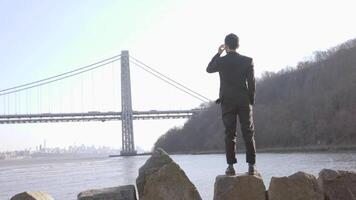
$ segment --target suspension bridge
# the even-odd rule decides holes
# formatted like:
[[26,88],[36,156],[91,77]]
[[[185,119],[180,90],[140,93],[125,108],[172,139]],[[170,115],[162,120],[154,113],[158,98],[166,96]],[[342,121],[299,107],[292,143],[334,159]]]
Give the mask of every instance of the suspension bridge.
[[[124,156],[137,155],[134,143],[133,120],[148,120],[188,118],[200,112],[200,109],[178,110],[164,110],[136,111],[132,109],[131,83],[130,72],[130,63],[179,90],[204,103],[209,102],[211,100],[169,77],[129,55],[129,51],[122,51],[121,54],[63,73],[36,81],[0,90],[0,101],[2,105],[2,112],[0,116],[0,124],[46,123],[61,122],[108,121],[119,120],[122,124],[122,149],[120,154]],[[105,66],[112,65],[112,69],[114,69],[113,63],[121,62],[120,68],[121,82],[121,111],[99,111],[95,110],[83,111],[84,105],[83,97],[89,94],[83,95],[83,91],[87,91],[93,88],[89,84],[89,89],[84,90],[83,80],[84,74]],[[78,103],[78,97],[70,100],[65,98],[66,94],[57,88],[50,88],[49,85],[57,84],[57,86],[63,85],[65,80],[76,78],[81,79],[81,84],[74,84],[72,83],[67,86],[71,88],[80,86],[81,90],[81,101]],[[60,109],[56,108],[57,103],[53,103],[50,97],[57,99],[64,99],[65,103],[60,103],[60,107],[73,107],[73,105],[79,105],[81,112],[76,111],[64,112]],[[91,96],[92,100],[96,98],[96,92],[92,91]],[[115,86],[106,86],[114,90]],[[110,74],[115,75],[115,69]],[[91,77],[86,79],[93,79],[93,74]]]

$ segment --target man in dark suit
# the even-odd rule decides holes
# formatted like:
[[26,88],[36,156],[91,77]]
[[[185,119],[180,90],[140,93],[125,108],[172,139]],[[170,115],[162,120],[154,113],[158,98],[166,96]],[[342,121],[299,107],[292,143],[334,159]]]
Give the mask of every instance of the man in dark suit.
[[[218,50],[218,53],[213,57],[206,70],[209,73],[219,72],[220,80],[220,87],[219,98],[216,102],[221,104],[223,125],[225,126],[225,144],[226,156],[228,167],[226,170],[226,175],[234,175],[235,171],[233,165],[237,162],[235,153],[236,135],[237,115],[239,118],[242,133],[246,148],[246,161],[249,165],[248,172],[252,175],[257,173],[255,165],[256,153],[254,134],[255,134],[253,120],[252,107],[255,101],[255,88],[254,67],[252,58],[241,55],[236,52],[236,50],[239,46],[239,38],[234,34],[230,34],[225,37],[225,44],[221,45]],[[225,49],[227,55],[220,57],[220,56]]]

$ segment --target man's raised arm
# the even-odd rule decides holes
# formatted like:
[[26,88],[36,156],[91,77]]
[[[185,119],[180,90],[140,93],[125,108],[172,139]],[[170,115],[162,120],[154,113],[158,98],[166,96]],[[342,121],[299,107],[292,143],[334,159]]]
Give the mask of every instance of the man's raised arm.
[[207,69],[205,70],[209,73],[213,73],[218,71],[219,64],[219,60],[221,53],[225,50],[225,46],[224,44],[220,46],[219,45],[218,52],[212,59],[208,65]]
[[207,69],[205,70],[209,73],[213,73],[218,71],[219,62],[218,59],[220,58],[220,54],[218,52],[212,59],[208,65]]
[[249,96],[250,104],[253,105],[254,105],[255,101],[255,83],[254,70],[254,66],[252,58],[251,60],[251,64],[249,68],[248,67],[247,76],[247,80]]

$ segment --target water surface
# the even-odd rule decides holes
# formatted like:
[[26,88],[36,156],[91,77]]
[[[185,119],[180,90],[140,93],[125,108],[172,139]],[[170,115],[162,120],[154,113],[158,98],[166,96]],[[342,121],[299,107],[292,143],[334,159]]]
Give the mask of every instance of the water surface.
[[[5,200],[10,199],[13,195],[27,190],[36,191],[45,191],[52,195],[56,200],[75,200],[79,192],[89,189],[97,188],[110,187],[129,184],[134,184],[137,176],[139,167],[147,160],[148,156],[138,156],[136,157],[118,157],[114,158],[102,157],[93,158],[49,159],[48,158],[32,160],[0,161],[0,199]],[[267,189],[271,176],[287,176],[299,171],[304,171],[317,176],[320,170],[324,168],[356,171],[356,156],[355,152],[344,152],[342,153],[259,153],[257,156],[257,165],[258,169],[262,175]],[[224,154],[212,154],[210,155],[173,155],[172,157],[183,169],[191,180],[196,186],[204,200],[211,200],[213,196],[213,189],[215,177],[218,175],[223,174],[226,167]],[[243,154],[239,154],[236,168],[237,172],[246,172],[247,168]]]

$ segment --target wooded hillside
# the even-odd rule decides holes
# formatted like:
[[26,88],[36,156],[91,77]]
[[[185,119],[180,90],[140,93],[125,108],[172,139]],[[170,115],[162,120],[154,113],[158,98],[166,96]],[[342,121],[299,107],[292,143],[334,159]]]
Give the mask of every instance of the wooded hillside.
[[[325,51],[315,53],[312,60],[299,63],[296,68],[287,68],[276,73],[266,71],[257,82],[256,89],[256,103],[254,110],[257,148],[286,147],[320,146],[333,145],[356,145],[356,39]],[[224,150],[224,129],[222,124],[219,104],[210,103],[204,106],[204,111],[187,121],[182,128],[173,128],[156,141],[155,147],[161,147],[169,152],[194,152]],[[242,138],[239,131],[238,136],[238,147],[242,148]]]

